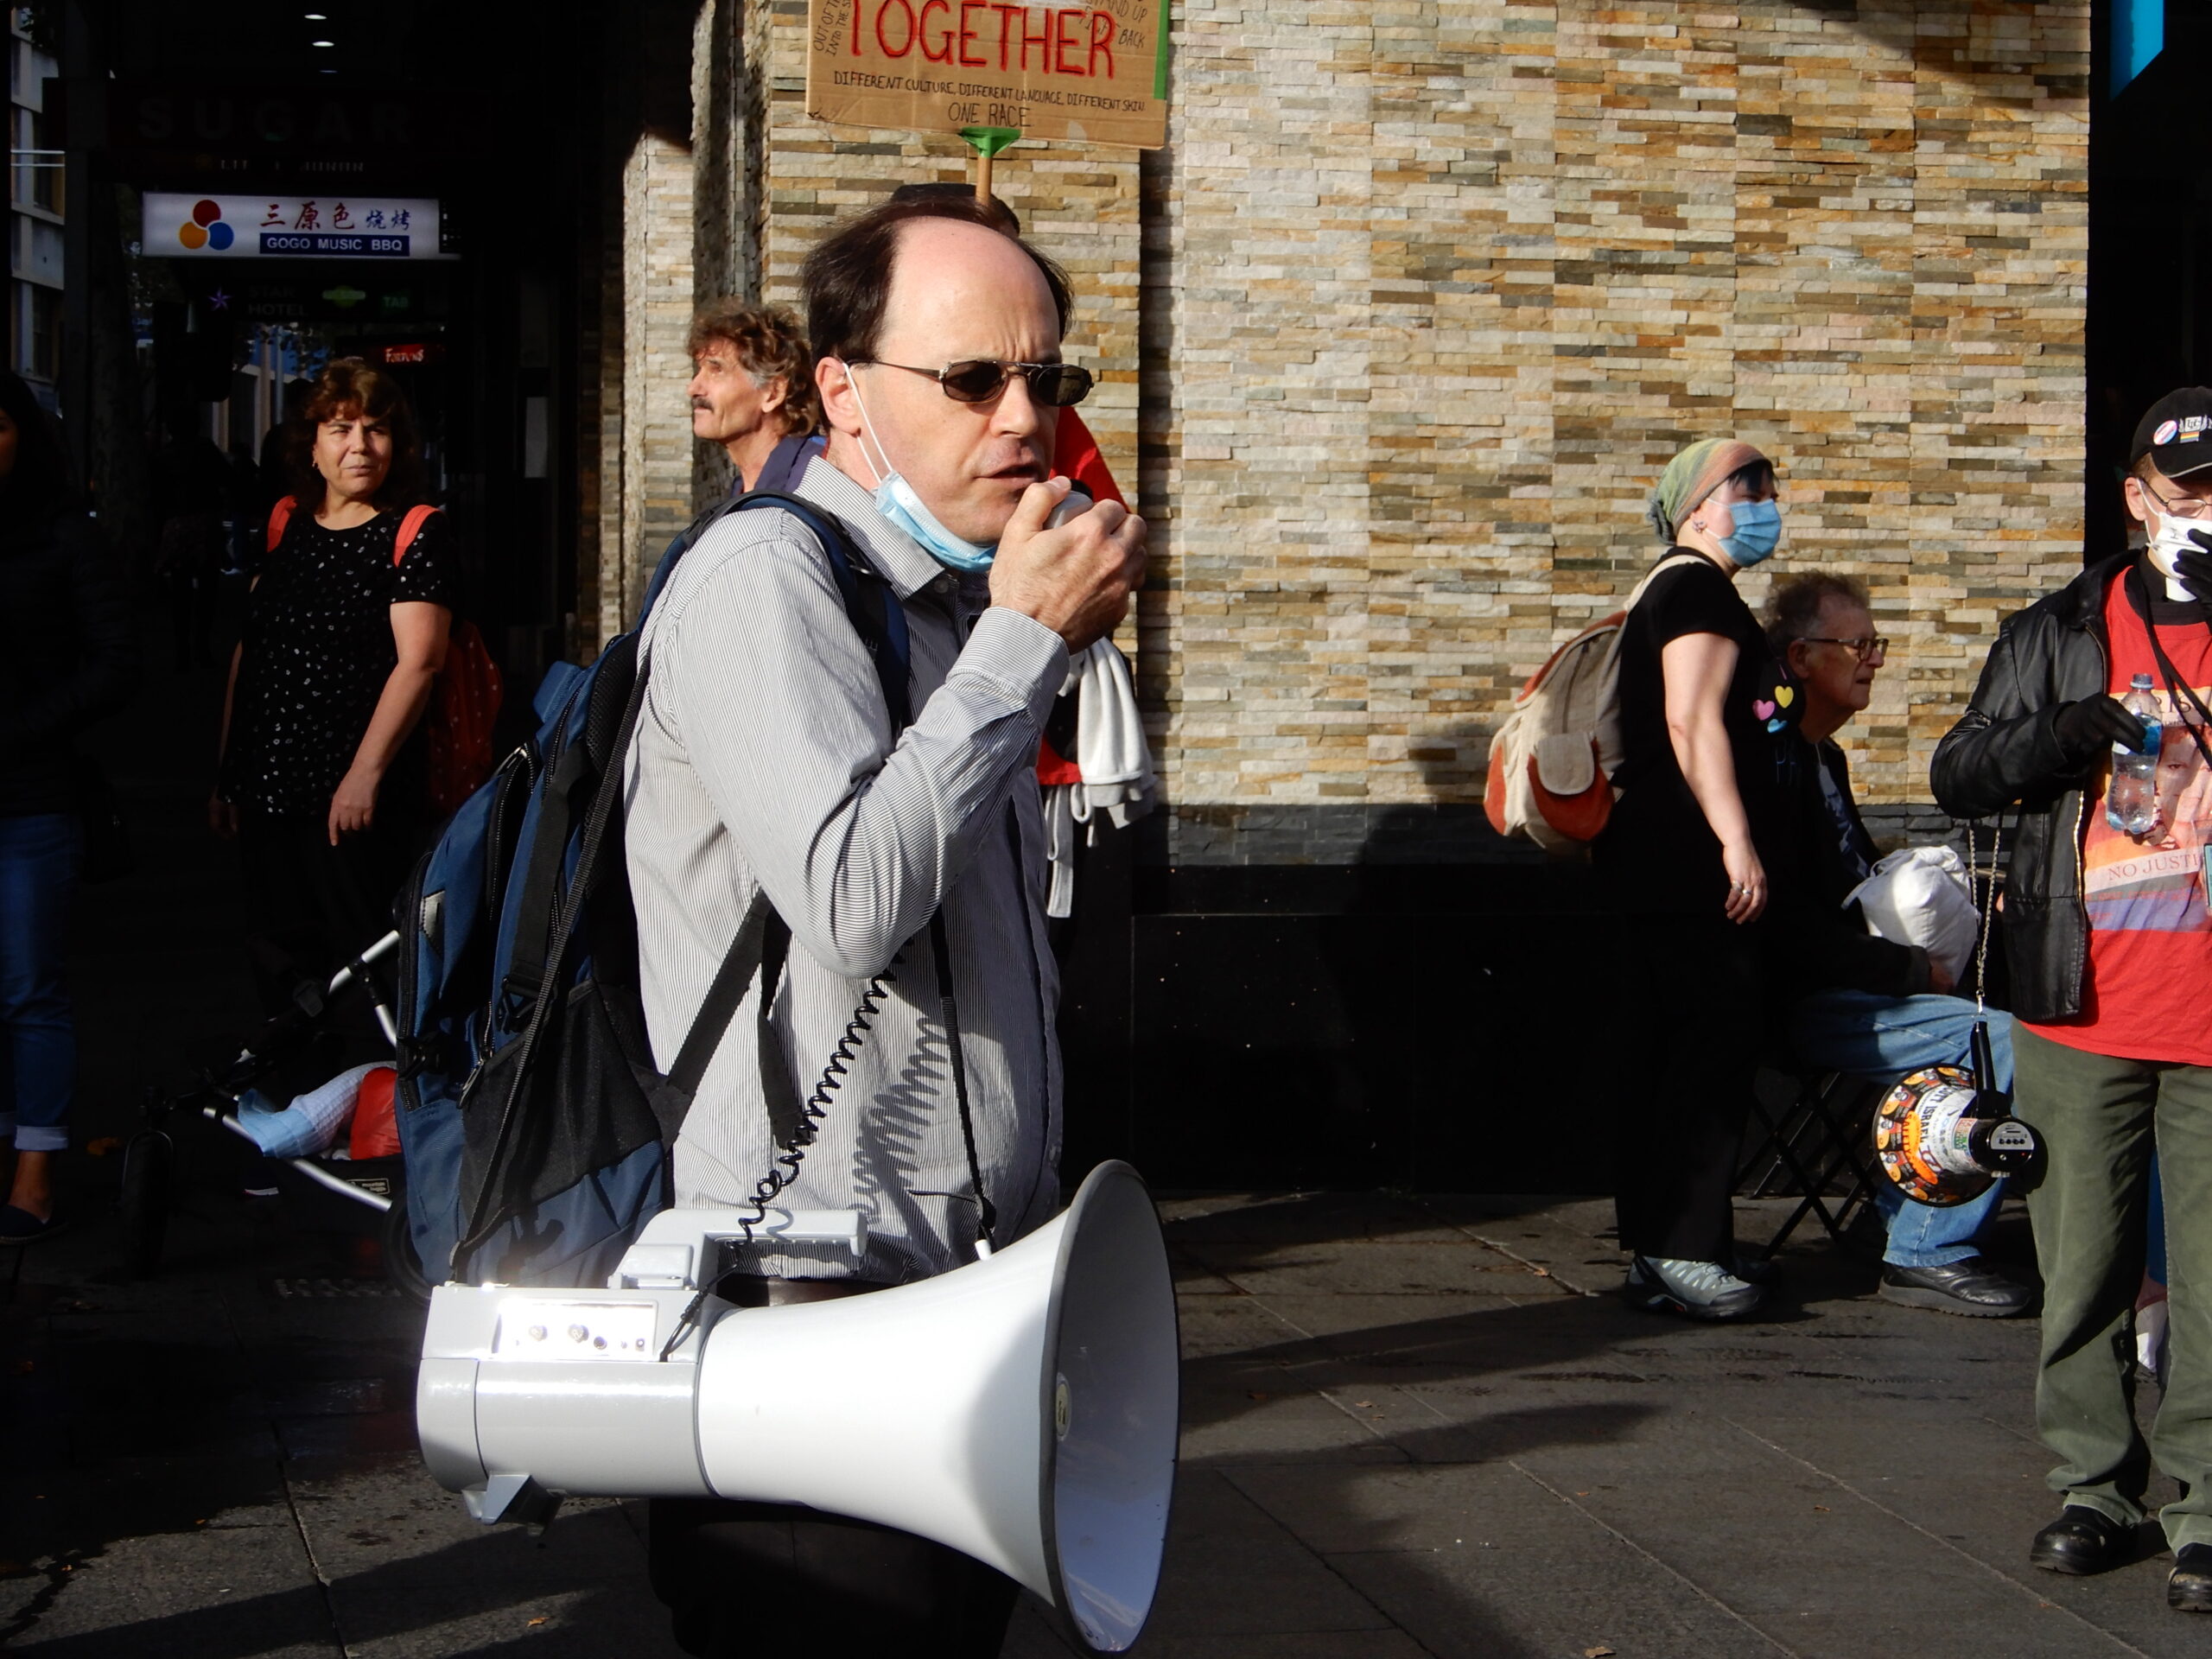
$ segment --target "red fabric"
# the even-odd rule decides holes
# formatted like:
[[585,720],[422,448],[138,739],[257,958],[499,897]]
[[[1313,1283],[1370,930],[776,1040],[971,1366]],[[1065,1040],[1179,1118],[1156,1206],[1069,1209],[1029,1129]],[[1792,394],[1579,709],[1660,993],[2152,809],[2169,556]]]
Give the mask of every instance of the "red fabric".
[[1595,768],[1595,776],[1583,791],[1573,797],[1560,796],[1546,789],[1540,779],[1535,754],[1529,754],[1526,770],[1538,811],[1553,829],[1573,840],[1586,842],[1594,841],[1607,823],[1613,802],[1612,788],[1602,767]]
[[[1086,486],[1094,500],[1109,500],[1127,506],[1092,434],[1073,408],[1065,408],[1058,415],[1051,474],[1072,479]],[[1036,765],[1038,781],[1042,787],[1082,783],[1079,769],[1072,759],[1059,756],[1048,741],[1041,741]]]
[[[493,734],[503,698],[503,679],[477,626],[467,619],[457,618],[451,623],[446,662],[436,680],[428,715],[428,797],[434,815],[442,818],[451,814],[490,777],[497,764]],[[407,511],[395,540],[394,567],[397,567],[435,507],[422,504]]]
[[1051,470],[1054,476],[1066,476],[1085,486],[1096,500],[1109,500],[1127,506],[1094,437],[1074,408],[1059,410]]
[[1083,781],[1079,769],[1074,762],[1059,755],[1048,739],[1041,740],[1036,769],[1039,784],[1044,787],[1078,784]]
[[364,1074],[350,1126],[349,1153],[357,1160],[399,1155],[402,1148],[396,1122],[395,1099],[396,1071],[392,1067],[379,1066]]
[[429,719],[429,799],[434,813],[442,817],[453,812],[492,775],[498,761],[493,736],[503,696],[503,679],[477,626],[463,618],[453,623],[445,664],[437,678]]
[[279,499],[272,506],[265,530],[265,551],[274,552],[281,543],[290,518],[297,507],[296,497],[287,495]]
[[394,569],[403,562],[406,553],[423,525],[438,509],[427,504],[409,508],[404,517],[395,539]]
[[[2145,622],[2115,582],[2107,594],[2105,613],[2111,642],[2109,691],[2124,696],[2135,673],[2149,673],[2165,717],[2158,790],[2164,822],[2140,841],[2111,826],[2101,803],[2109,766],[2100,772],[2097,798],[2087,804],[2082,854],[2084,898],[2091,928],[2081,1015],[2064,1022],[2023,1024],[2050,1040],[2097,1054],[2152,1062],[2212,1065],[2212,1024],[2203,1017],[2204,994],[2212,988],[2212,910],[2207,906],[2205,843],[2212,832],[2212,778],[2188,729],[2181,724],[2150,645]],[[2177,672],[2209,705],[2212,698],[2212,632],[2196,624],[2159,627],[2158,638]]]

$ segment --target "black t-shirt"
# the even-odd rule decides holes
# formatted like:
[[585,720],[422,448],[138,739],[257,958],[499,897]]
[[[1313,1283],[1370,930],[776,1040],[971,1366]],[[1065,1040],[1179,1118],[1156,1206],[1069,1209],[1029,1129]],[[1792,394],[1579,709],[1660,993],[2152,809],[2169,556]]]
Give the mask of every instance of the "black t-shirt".
[[1666,725],[1662,651],[1672,640],[1698,632],[1719,635],[1738,644],[1738,660],[1723,701],[1722,716],[1753,842],[1774,889],[1786,882],[1796,861],[1787,804],[1799,761],[1791,731],[1802,713],[1802,696],[1769,647],[1752,614],[1724,571],[1700,556],[1659,574],[1630,613],[1622,636],[1618,685],[1623,760],[1612,779],[1622,792],[1592,853],[1623,907],[1639,911],[1719,910],[1728,887],[1717,839],[1678,765]]
[[[303,509],[292,516],[281,544],[267,556],[247,608],[222,786],[232,802],[272,815],[322,815],[354,757],[397,658],[389,612],[395,603],[421,601],[455,608],[458,583],[455,550],[443,513],[429,515],[396,566],[393,555],[403,512],[388,510],[360,526],[327,531]],[[419,753],[404,753],[386,779],[386,787],[404,791],[420,766]],[[419,750],[420,728],[408,749]]]

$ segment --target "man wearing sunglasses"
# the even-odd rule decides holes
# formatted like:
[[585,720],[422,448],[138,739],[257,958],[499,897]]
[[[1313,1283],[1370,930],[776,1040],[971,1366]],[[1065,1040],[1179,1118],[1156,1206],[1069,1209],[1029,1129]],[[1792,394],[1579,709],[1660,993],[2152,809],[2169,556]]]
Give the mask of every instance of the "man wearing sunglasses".
[[[1854,578],[1815,572],[1778,583],[1766,610],[1769,641],[1787,664],[1804,701],[1798,730],[1803,906],[1778,911],[1774,929],[1787,975],[1799,992],[1789,1012],[1789,1047],[1796,1060],[1809,1068],[1889,1081],[1929,1065],[1969,1065],[1975,1003],[1952,994],[1953,978],[1923,950],[1872,937],[1848,895],[1870,875],[1879,852],[1859,816],[1837,733],[1869,706],[1890,643],[1875,631],[1866,589]],[[1871,1190],[1888,1227],[1878,1294],[1887,1301],[1968,1317],[1999,1318],[2021,1314],[2033,1301],[2030,1289],[1993,1269],[1974,1243],[2002,1198],[2002,1181],[1970,1203],[1941,1208],[1908,1199],[1887,1179],[1877,1179]],[[1997,1088],[2012,1084],[2011,1022],[2005,1013],[1987,1015]]]
[[[2208,812],[2199,790],[2164,791],[2155,821],[2135,831],[2107,814],[2105,798],[2115,753],[2205,745],[2212,688],[2212,387],[2171,392],[2145,413],[2134,433],[2121,495],[2145,545],[2101,563],[2003,624],[1968,709],[1938,746],[1932,776],[1936,802],[1956,817],[2017,814],[2002,913],[2016,1033],[2017,1110],[2043,1138],[2046,1168],[2028,1199],[2044,1288],[2036,1408],[2042,1440],[2061,1461],[2047,1478],[2063,1507],[2031,1543],[2031,1564],[2069,1574],[2090,1573],[2131,1561],[2153,1465],[2180,1486],[2158,1516],[2174,1554],[2166,1600],[2176,1610],[2212,1612],[2212,1218],[2197,1199],[2212,1182],[2212,917],[2206,905]],[[2147,1440],[2134,1415],[2131,1321],[2145,1263],[2153,1147],[2164,1194],[2169,1303],[2164,1390]],[[2119,702],[2135,676],[2148,676],[2161,718],[2152,732]]]
[[[835,229],[804,266],[807,321],[829,444],[798,467],[784,489],[843,525],[857,555],[893,592],[909,639],[911,723],[899,729],[822,543],[797,515],[769,506],[723,516],[682,556],[643,632],[650,680],[629,766],[626,828],[646,1016],[657,1064],[670,1065],[754,899],[765,895],[790,938],[764,1040],[753,985],[701,1080],[675,1148],[676,1201],[683,1206],[741,1207],[779,1158],[769,1096],[808,1097],[836,1053],[842,1072],[779,1205],[863,1213],[866,1252],[780,1242],[750,1251],[723,1293],[771,1303],[855,1294],[950,1270],[976,1259],[979,1231],[1003,1249],[1056,1213],[1061,1086],[1053,1020],[1058,986],[1044,916],[1045,842],[1033,757],[1071,658],[1117,625],[1144,570],[1144,522],[1110,501],[1066,518],[1068,482],[1048,476],[1058,414],[1088,392],[1092,376],[1062,353],[1071,297],[1059,269],[995,226],[973,199],[887,203]],[[1011,1582],[932,1542],[791,1510],[661,1503],[652,1509],[653,1579],[688,1651],[715,1656],[799,1646],[826,1653],[997,1654],[1014,1599]]]

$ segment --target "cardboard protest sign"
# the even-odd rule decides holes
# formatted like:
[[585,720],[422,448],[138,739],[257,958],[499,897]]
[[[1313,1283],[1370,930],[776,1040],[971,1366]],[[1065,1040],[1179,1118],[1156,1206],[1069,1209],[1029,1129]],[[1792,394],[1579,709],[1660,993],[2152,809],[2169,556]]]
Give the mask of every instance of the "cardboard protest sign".
[[1005,3],[998,0],[810,0],[807,113],[820,120],[861,126],[951,133],[975,128],[1018,129],[1026,136],[1152,149],[1166,143],[1168,0],[1085,0],[1071,4]]

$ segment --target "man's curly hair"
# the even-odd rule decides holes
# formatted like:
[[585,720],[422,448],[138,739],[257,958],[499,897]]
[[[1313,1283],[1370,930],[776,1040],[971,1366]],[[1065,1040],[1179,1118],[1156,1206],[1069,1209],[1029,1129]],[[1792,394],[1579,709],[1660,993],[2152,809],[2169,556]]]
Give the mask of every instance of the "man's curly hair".
[[820,426],[820,408],[813,375],[813,362],[806,335],[796,315],[785,308],[727,298],[711,302],[696,313],[687,341],[687,354],[696,359],[718,340],[734,345],[740,363],[759,385],[779,376],[785,384],[785,400],[774,413],[787,436],[810,434]]

